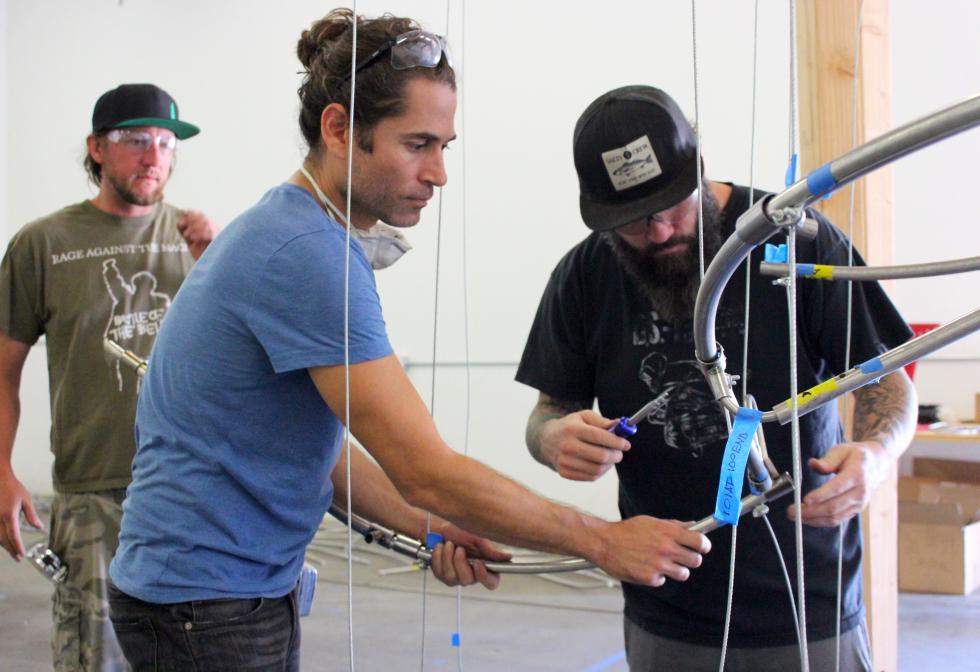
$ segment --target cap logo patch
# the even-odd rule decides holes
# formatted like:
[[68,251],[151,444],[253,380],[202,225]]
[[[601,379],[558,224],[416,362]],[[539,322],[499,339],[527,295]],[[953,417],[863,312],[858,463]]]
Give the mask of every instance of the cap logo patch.
[[177,118],[175,102],[171,102],[170,107],[170,117],[172,120],[176,120]]
[[625,146],[604,152],[601,156],[613,186],[618,192],[635,186],[661,175],[663,172],[646,134]]

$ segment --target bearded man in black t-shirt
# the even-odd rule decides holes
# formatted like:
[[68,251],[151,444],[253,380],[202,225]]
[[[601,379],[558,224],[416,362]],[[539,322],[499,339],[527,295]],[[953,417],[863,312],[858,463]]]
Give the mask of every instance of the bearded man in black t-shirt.
[[[699,178],[695,133],[674,100],[660,89],[631,85],[602,95],[583,113],[575,129],[574,151],[583,220],[593,232],[559,261],[544,292],[516,378],[541,392],[527,425],[527,444],[534,458],[570,480],[596,480],[615,465],[620,480],[619,507],[623,517],[649,515],[670,520],[698,520],[712,511],[727,431],[725,416],[703,379],[694,354],[692,315],[699,282],[698,208],[702,208],[704,263],[708,264],[753,199],[749,188]],[[784,501],[774,502],[769,518],[795,584],[794,521],[799,514],[803,522],[808,646],[812,669],[833,669],[836,652],[835,630],[840,626],[841,670],[871,670],[862,598],[860,513],[914,432],[915,393],[902,370],[855,391],[853,439],[845,441],[835,404],[826,404],[799,419],[803,465],[801,512]],[[724,629],[732,535],[715,532],[712,551],[686,581],[668,581],[656,589],[624,583],[627,658],[632,671],[717,669]],[[808,282],[798,288],[797,322],[798,384],[804,390],[908,340],[912,333],[877,283],[854,283],[850,346],[847,342],[847,284]],[[779,670],[797,668],[800,654],[790,598],[768,530],[760,520],[745,520],[740,528],[726,669]],[[745,321],[745,267],[735,273],[716,313],[716,336],[725,349],[730,370],[765,409],[786,400],[789,388],[789,316],[785,290],[759,275],[756,259],[750,263],[749,320]],[[796,243],[799,262],[847,265],[848,240],[818,212],[808,214],[819,223],[817,237]],[[619,416],[628,416],[666,390],[668,403],[643,420],[629,442],[608,431]],[[792,469],[790,427],[764,425],[769,455],[781,473]],[[843,557],[842,602],[837,606],[837,554]]]

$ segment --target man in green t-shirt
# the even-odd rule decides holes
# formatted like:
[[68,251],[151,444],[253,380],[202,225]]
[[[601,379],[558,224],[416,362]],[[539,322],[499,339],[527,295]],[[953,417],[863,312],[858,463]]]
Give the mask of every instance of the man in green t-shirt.
[[43,526],[29,494],[11,470],[11,456],[19,415],[19,379],[30,347],[44,334],[49,367],[54,498],[51,513],[49,547],[68,566],[67,579],[55,585],[52,643],[55,670],[128,670],[108,619],[105,582],[108,564],[116,550],[123,496],[130,479],[134,451],[135,380],[103,355],[103,339],[109,338],[146,358],[172,299],[191,266],[217,233],[214,224],[201,212],[183,211],[163,202],[163,193],[171,172],[177,141],[195,136],[200,129],[179,119],[176,103],[165,91],[151,84],[123,84],[100,97],[94,109],[85,166],[99,194],[25,225],[11,240],[0,267],[0,544],[17,562],[25,556],[19,521],[21,511],[30,526]]

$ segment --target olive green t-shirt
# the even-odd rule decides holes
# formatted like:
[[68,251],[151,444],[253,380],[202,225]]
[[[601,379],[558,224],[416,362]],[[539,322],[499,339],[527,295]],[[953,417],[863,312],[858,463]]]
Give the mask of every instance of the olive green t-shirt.
[[193,261],[176,227],[181,211],[161,203],[150,216],[120,217],[105,213],[86,200],[26,225],[11,240],[0,267],[0,329],[14,339],[33,345],[43,333],[46,337],[52,425],[51,449],[54,454],[53,481],[56,492],[91,492],[128,486],[131,479],[131,464],[135,450],[134,423],[138,379],[103,353],[103,338],[109,338],[144,358],[148,356],[160,323]]

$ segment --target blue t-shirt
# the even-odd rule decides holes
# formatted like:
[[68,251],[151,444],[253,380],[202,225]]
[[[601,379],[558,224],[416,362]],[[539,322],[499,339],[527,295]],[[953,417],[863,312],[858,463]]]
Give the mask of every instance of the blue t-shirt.
[[[166,603],[233,597],[279,597],[294,588],[306,549],[333,497],[330,474],[339,456],[343,425],[322,400],[306,368],[344,364],[344,296],[346,236],[344,228],[328,217],[309,193],[288,183],[274,188],[226,228],[194,267],[173,302],[156,341],[138,402],[133,480],[126,499],[118,552],[110,567],[111,578],[122,591],[149,602]],[[381,358],[391,353],[371,268],[358,245],[350,246],[349,360],[352,364]]]

